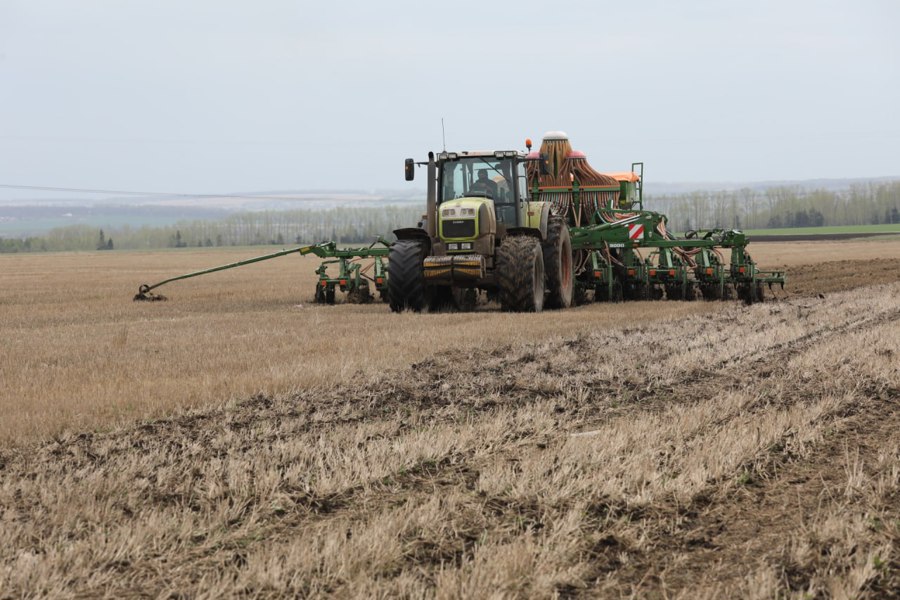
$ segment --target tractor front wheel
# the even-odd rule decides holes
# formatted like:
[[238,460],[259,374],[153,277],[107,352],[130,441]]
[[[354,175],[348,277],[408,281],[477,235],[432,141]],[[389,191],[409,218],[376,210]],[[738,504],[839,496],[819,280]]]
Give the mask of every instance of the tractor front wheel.
[[545,274],[542,248],[539,240],[529,236],[515,236],[506,238],[496,252],[496,270],[500,303],[503,310],[519,312],[541,312],[543,307],[545,289],[544,282]]
[[400,312],[407,309],[419,312],[425,308],[426,300],[426,289],[423,268],[423,261],[427,251],[426,244],[424,240],[400,240],[393,244],[390,249],[388,268],[388,284],[390,308],[394,312]]

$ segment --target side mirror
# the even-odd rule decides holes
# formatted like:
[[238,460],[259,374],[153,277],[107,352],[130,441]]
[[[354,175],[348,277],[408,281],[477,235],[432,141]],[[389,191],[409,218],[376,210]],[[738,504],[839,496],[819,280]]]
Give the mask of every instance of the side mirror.
[[413,181],[415,173],[415,166],[414,159],[408,157],[405,161],[405,181]]

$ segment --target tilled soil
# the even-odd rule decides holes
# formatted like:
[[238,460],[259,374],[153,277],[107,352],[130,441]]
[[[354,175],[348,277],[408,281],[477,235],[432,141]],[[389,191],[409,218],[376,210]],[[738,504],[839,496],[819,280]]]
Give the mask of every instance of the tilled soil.
[[[36,448],[0,453],[0,596],[153,596],[288,595],[481,597],[486,596],[717,597],[900,597],[897,540],[900,529],[900,311],[898,282],[856,289],[859,266],[838,262],[798,272],[789,297],[750,308],[737,304],[671,324],[627,325],[563,339],[539,340],[521,347],[460,351],[429,358],[376,380],[278,398],[260,396],[217,410],[198,411],[111,432],[67,436]],[[896,269],[900,261],[892,258],[877,268]],[[835,287],[816,285],[828,273]]]
[[856,260],[844,260],[823,262],[788,268],[788,282],[783,291],[779,289],[774,290],[776,295],[793,297],[814,296],[844,290],[854,289],[880,283],[895,281],[900,277],[900,257],[896,258],[884,258],[866,261]]

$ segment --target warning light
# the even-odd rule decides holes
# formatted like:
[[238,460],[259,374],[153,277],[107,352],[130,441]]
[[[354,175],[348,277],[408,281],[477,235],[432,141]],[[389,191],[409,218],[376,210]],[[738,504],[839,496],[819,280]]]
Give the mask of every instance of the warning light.
[[675,277],[675,271],[676,270],[672,269],[668,271],[669,276]]
[[532,146],[532,141],[530,138],[526,138],[525,143],[527,149],[530,153]]
[[596,279],[600,279],[602,278],[602,274],[601,271],[594,271],[594,276]]
[[379,277],[377,278],[376,279],[376,284],[380,285],[383,284],[383,278]]
[[705,272],[707,276],[708,275],[712,275],[713,273],[713,268],[706,268]]
[[656,275],[656,271],[655,269],[651,269],[650,271],[649,269],[649,274],[651,277],[655,277]]
[[342,279],[338,281],[341,286],[345,286],[347,284],[347,280],[345,279]]

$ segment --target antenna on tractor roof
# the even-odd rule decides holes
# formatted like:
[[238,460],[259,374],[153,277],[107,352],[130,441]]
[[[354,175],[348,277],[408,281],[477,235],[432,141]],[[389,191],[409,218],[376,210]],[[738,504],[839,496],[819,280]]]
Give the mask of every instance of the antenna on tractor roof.
[[446,152],[446,139],[445,132],[444,121],[443,117],[441,118],[442,132],[443,152]]

